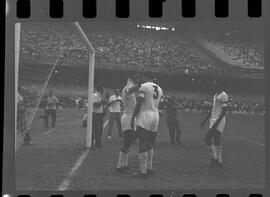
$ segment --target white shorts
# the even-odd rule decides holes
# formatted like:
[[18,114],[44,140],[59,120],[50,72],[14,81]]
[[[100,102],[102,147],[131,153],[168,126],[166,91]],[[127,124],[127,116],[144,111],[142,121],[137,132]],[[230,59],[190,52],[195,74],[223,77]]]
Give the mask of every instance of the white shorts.
[[132,129],[130,123],[131,125],[131,121],[133,114],[131,113],[123,113],[122,117],[121,118],[121,122],[122,130],[123,132],[127,130],[131,130]]
[[156,132],[158,131],[159,118],[159,114],[158,112],[148,111],[144,111],[146,112],[141,112],[136,120],[136,126],[139,126],[149,131]]
[[[226,119],[224,116],[223,118],[219,123],[216,129],[221,132],[223,132],[225,127]],[[211,116],[210,121],[210,127],[209,128],[211,129],[214,123],[217,121],[218,117],[216,118],[212,118]]]

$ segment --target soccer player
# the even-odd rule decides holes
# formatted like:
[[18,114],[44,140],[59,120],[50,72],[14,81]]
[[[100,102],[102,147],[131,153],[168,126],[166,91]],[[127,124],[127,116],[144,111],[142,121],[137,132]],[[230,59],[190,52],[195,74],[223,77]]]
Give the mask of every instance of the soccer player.
[[137,136],[135,130],[131,128],[131,121],[133,113],[135,108],[136,102],[136,100],[134,92],[138,90],[140,88],[140,84],[135,85],[136,80],[136,76],[134,76],[129,78],[126,85],[123,89],[122,93],[123,103],[123,113],[121,118],[121,122],[123,133],[123,145],[120,151],[119,155],[119,159],[116,167],[116,171],[121,173],[125,173],[129,171],[130,170],[128,166],[128,158],[130,149],[132,145],[136,139]]
[[155,83],[151,82],[149,72],[145,76],[145,80],[150,82],[143,83],[140,87],[136,105],[134,111],[131,122],[131,128],[135,129],[135,117],[136,119],[136,131],[138,136],[139,142],[139,156],[140,168],[139,172],[134,174],[135,176],[143,178],[147,178],[148,176],[153,174],[152,161],[153,163],[153,152],[154,154],[153,148],[156,136],[158,130],[159,118],[159,104],[163,95],[162,89]]
[[111,139],[111,135],[113,127],[114,122],[118,123],[117,124],[119,137],[121,138],[122,136],[121,118],[121,114],[122,98],[119,94],[121,94],[120,93],[118,89],[114,89],[114,93],[109,99],[109,104],[108,102],[109,110],[109,127],[107,137],[109,139]]
[[93,107],[92,127],[92,143],[93,147],[100,148],[102,148],[103,147],[101,141],[101,139],[103,131],[103,112],[104,106],[106,103],[106,102],[103,98],[102,100],[102,95],[104,91],[104,87],[101,85],[97,85],[95,89],[96,90],[94,94],[93,95]]
[[213,85],[213,90],[214,88],[215,94],[213,99],[213,103],[212,112],[208,114],[208,116],[202,121],[201,126],[204,126],[205,122],[210,118],[210,124],[209,129],[206,135],[204,140],[210,151],[212,159],[210,165],[209,163],[209,167],[222,166],[222,154],[221,137],[225,126],[226,120],[226,115],[228,104],[228,97],[227,93],[223,91],[219,84],[215,82]]
[[53,90],[49,90],[49,94],[46,100],[47,106],[46,104],[44,119],[45,123],[45,127],[48,128],[48,120],[49,116],[51,116],[52,124],[52,128],[55,128],[56,116],[57,104],[59,104],[59,100],[58,99],[54,94]]

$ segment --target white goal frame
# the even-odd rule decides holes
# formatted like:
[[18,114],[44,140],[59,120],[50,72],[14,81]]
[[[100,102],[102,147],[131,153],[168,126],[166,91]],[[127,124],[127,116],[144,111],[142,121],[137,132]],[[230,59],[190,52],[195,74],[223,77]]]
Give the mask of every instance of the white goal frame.
[[[84,32],[78,22],[73,22],[72,26],[73,25],[80,36],[80,37],[84,44],[87,48],[89,52],[89,66],[88,87],[88,117],[87,122],[86,143],[86,148],[91,148],[92,144],[92,115],[93,101],[94,83],[94,79],[95,57],[95,51],[92,45]],[[16,144],[17,140],[17,105],[18,83],[18,77],[19,63],[20,43],[21,23],[16,23],[15,26],[15,79],[15,130],[15,153],[17,149],[18,148]]]
[[92,45],[88,39],[84,32],[80,26],[78,22],[74,22],[74,25],[80,36],[82,41],[83,41],[87,48],[89,52],[89,68],[88,87],[88,116],[87,123],[86,142],[86,148],[91,148],[92,146],[92,114],[93,102],[94,84],[94,76],[95,58],[95,51]]

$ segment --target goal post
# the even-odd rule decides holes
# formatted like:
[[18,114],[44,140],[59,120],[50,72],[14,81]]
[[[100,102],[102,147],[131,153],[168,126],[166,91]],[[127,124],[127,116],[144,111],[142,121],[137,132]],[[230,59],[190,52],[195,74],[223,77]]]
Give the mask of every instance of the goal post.
[[94,76],[95,58],[95,51],[93,47],[78,22],[74,22],[74,25],[79,34],[82,41],[83,41],[87,48],[89,52],[89,68],[88,87],[88,116],[87,123],[86,142],[86,146],[87,148],[91,148],[92,144],[92,113],[93,103],[93,99],[94,85],[93,87],[94,81]]
[[15,88],[14,86],[15,94],[15,117],[14,115],[15,119],[15,153],[17,149],[17,130],[17,107],[18,85],[18,78],[19,66],[19,62],[20,44],[20,39],[21,27],[21,23],[16,23],[15,26],[15,74]]

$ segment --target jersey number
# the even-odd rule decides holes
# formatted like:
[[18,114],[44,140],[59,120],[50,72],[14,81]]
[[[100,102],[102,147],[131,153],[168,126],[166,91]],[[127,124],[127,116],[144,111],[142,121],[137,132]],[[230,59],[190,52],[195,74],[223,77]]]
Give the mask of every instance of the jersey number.
[[158,99],[159,94],[158,90],[158,86],[154,85],[153,84],[154,92],[153,97],[154,99]]

